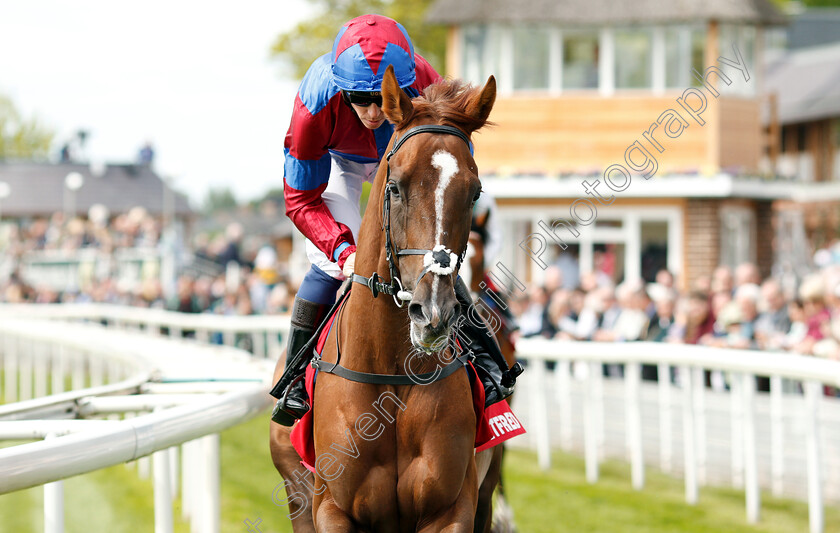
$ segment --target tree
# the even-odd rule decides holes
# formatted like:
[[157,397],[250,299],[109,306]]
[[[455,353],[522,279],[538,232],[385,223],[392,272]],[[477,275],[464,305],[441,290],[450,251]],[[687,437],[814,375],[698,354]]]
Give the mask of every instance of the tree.
[[0,160],[15,159],[42,159],[48,156],[54,133],[41,125],[34,119],[25,120],[10,99],[0,96]]
[[205,213],[210,213],[230,209],[237,207],[238,203],[231,189],[226,187],[221,188],[212,188],[207,191],[202,208]]
[[272,55],[284,61],[291,66],[294,76],[301,79],[308,68],[316,58],[331,50],[335,36],[343,23],[355,17],[369,13],[379,13],[397,20],[406,28],[415,48],[438,72],[443,72],[445,56],[446,27],[427,24],[425,15],[433,0],[308,0],[318,8],[314,16],[299,23],[291,30],[278,36],[271,49]]

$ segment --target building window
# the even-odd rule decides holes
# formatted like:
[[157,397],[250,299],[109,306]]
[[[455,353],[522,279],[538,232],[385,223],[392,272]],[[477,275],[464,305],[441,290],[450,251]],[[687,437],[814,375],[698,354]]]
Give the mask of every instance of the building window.
[[513,29],[513,65],[514,73],[513,86],[514,90],[549,89],[549,73],[550,33],[549,28],[529,26],[518,26]]
[[671,88],[683,88],[700,85],[701,81],[692,75],[692,69],[702,74],[705,70],[704,57],[705,29],[701,27],[668,27],[664,30],[666,53],[666,64],[665,71],[666,87]]
[[736,45],[746,66],[747,72],[751,75],[750,81],[745,81],[743,74],[739,71],[729,76],[732,81],[731,85],[719,84],[720,92],[726,94],[731,94],[745,96],[755,96],[755,80],[752,76],[755,71],[756,41],[757,32],[755,26],[746,26],[727,24],[720,24],[719,51],[720,56],[736,61],[737,59],[732,45]]
[[464,26],[463,35],[463,55],[462,62],[464,79],[476,84],[483,84],[490,75],[500,76],[501,40],[501,32],[495,26],[480,25]]
[[649,30],[639,29],[615,30],[615,86],[619,89],[643,89],[652,87],[652,35]]
[[721,206],[720,211],[720,264],[734,268],[745,262],[754,262],[756,254],[755,231],[755,215],[752,209],[739,206]]
[[597,31],[576,32],[563,31],[563,89],[597,89],[599,84],[598,70],[599,38]]

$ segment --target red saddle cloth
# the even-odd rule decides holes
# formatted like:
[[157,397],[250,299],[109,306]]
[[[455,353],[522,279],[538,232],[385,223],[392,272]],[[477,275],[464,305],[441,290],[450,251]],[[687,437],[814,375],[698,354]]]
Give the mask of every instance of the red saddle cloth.
[[[505,400],[484,408],[485,392],[480,380],[476,379],[475,368],[473,367],[470,380],[472,389],[473,405],[477,422],[476,427],[475,450],[479,452],[495,446],[513,437],[525,433],[525,429],[513,413]],[[290,438],[295,449],[302,459],[302,464],[311,471],[315,472],[316,455],[314,450],[312,408],[293,427]],[[310,366],[306,368],[305,379],[305,387],[311,403],[314,404],[314,388],[317,371]],[[316,347],[317,353],[321,353],[335,317],[334,314],[323,329]]]

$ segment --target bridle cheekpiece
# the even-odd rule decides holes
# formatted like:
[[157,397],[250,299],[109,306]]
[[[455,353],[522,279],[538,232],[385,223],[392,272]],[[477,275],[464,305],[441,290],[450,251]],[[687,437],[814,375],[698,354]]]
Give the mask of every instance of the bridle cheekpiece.
[[404,303],[412,298],[411,292],[404,289],[394,257],[401,257],[411,255],[424,255],[424,268],[415,283],[415,288],[426,273],[431,272],[438,275],[452,275],[460,267],[466,252],[466,246],[460,257],[439,243],[432,250],[408,248],[399,250],[394,254],[394,247],[391,236],[390,221],[390,204],[395,184],[390,178],[390,159],[405,142],[408,138],[421,133],[431,133],[453,135],[460,138],[469,146],[470,142],[469,137],[463,132],[455,127],[444,125],[420,125],[407,130],[404,135],[396,140],[392,148],[386,155],[386,182],[383,201],[383,222],[382,229],[385,233],[386,258],[389,269],[390,282],[384,282],[375,271],[369,278],[353,273],[352,281],[369,287],[375,299],[380,292],[393,297],[396,305],[401,308]]

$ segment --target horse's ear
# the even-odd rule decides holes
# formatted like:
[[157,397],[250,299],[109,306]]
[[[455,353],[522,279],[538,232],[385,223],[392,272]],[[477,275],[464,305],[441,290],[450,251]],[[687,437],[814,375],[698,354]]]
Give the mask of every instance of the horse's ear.
[[494,104],[496,95],[496,79],[491,74],[481,91],[471,98],[465,109],[466,113],[476,119],[478,125],[475,129],[479,128],[485,124]]
[[393,65],[389,65],[383,77],[381,95],[382,93],[382,109],[385,115],[392,124],[398,125],[410,116],[413,110],[413,104],[407,94],[400,88],[395,76]]

